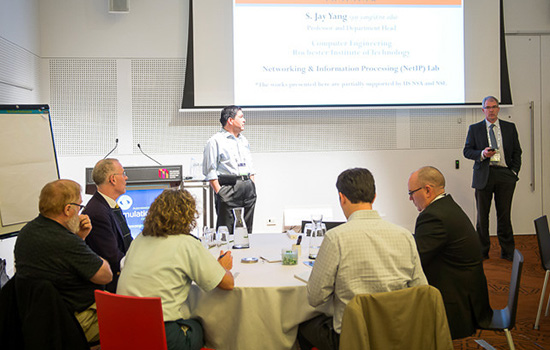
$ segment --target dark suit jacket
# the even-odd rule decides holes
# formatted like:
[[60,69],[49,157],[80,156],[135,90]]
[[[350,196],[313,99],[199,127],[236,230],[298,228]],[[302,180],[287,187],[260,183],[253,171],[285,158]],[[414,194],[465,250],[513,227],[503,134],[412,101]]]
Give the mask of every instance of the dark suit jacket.
[[492,317],[492,312],[489,301],[487,283],[483,268],[481,248],[478,236],[468,217],[451,196],[447,195],[427,206],[418,216],[415,229],[415,238],[423,269],[430,285],[434,286],[441,292],[444,302],[452,338],[456,339],[469,336],[474,333],[477,325],[488,325]]
[[0,291],[0,336],[2,349],[7,350],[35,349],[52,350],[79,350],[89,349],[85,335],[73,312],[61,297],[59,293],[52,283],[46,280],[20,278],[16,274]]
[[120,271],[120,261],[125,255],[131,240],[131,235],[126,243],[123,238],[123,233],[112,209],[102,195],[97,191],[87,204],[83,213],[89,215],[92,225],[92,229],[90,233],[86,238],[86,242],[94,252],[108,261],[113,275],[113,279],[105,288],[111,292],[116,292],[116,288]]
[[[489,175],[489,169],[490,159],[480,160],[482,152],[489,144],[485,119],[480,122],[470,125],[467,136],[465,145],[463,151],[464,156],[475,161],[473,167],[474,171],[473,174],[472,187],[476,189],[482,189],[486,186]],[[499,119],[506,164],[511,171],[513,171],[516,179],[521,167],[521,156],[522,152],[519,141],[518,133],[514,123],[504,121]]]

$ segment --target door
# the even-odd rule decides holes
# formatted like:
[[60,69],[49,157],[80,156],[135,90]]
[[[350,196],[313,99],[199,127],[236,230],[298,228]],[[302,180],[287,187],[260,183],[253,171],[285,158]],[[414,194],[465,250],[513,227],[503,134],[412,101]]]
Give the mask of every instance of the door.
[[[522,157],[522,165],[513,201],[512,214],[512,222],[515,233],[534,233],[533,220],[542,214],[542,175],[541,116],[541,36],[513,35],[508,35],[506,39],[513,104],[513,108],[502,108],[499,117],[503,120],[513,121],[517,127],[523,152]],[[494,224],[490,227],[492,232],[497,232]],[[492,224],[497,222],[493,213]]]

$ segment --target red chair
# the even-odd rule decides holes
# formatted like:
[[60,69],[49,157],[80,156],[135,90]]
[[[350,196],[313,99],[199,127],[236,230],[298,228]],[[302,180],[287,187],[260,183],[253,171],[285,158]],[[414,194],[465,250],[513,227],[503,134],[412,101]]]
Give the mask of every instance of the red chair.
[[161,301],[159,297],[138,297],[119,295],[96,290],[95,295],[100,336],[100,344],[102,350],[167,350],[166,338]]
[[126,296],[96,290],[95,295],[100,336],[100,344],[102,350],[167,350],[166,338],[163,317],[161,301],[159,297],[150,298]]

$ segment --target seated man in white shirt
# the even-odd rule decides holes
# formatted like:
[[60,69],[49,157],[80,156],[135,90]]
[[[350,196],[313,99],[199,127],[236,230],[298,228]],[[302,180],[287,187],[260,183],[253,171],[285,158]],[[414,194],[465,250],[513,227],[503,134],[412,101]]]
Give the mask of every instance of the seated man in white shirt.
[[385,292],[427,284],[413,236],[410,232],[403,228],[383,220],[377,212],[371,208],[376,196],[374,179],[369,170],[362,168],[347,169],[339,175],[336,185],[339,193],[340,205],[348,222],[328,231],[325,236],[307,285],[308,299],[311,306],[315,307],[328,302],[333,303],[334,315],[321,315],[299,325],[298,339],[301,350],[306,350],[316,347],[321,350],[338,349],[342,317],[347,303],[357,294]]

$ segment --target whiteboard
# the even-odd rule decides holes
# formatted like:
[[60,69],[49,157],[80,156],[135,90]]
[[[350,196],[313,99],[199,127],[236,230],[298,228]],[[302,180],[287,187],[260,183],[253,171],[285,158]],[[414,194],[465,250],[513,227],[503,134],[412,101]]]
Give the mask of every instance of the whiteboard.
[[0,105],[0,236],[17,232],[29,221],[37,217],[39,195],[42,188],[46,183],[59,179],[59,174],[48,105]]

